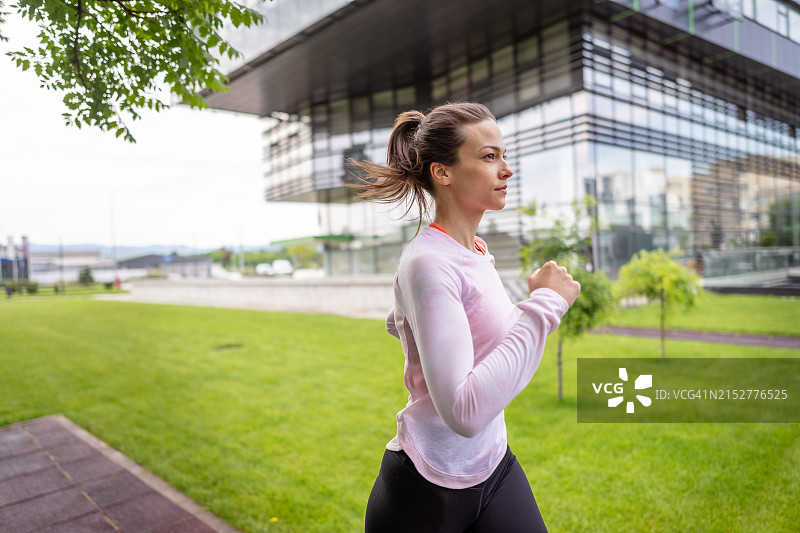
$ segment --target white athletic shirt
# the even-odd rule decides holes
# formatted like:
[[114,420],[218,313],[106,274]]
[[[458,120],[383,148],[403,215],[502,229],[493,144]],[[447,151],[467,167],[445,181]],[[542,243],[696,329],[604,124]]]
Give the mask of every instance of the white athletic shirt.
[[447,488],[467,488],[486,480],[504,456],[507,444],[503,410],[529,383],[542,357],[546,337],[556,329],[569,306],[562,296],[549,289],[537,289],[518,306],[522,312],[519,319],[494,266],[494,258],[488,253],[479,255],[465,248],[444,232],[428,227],[409,243],[401,256],[394,283],[395,305],[387,318],[387,330],[400,339],[405,356],[405,385],[410,394],[406,407],[397,414],[397,435],[386,445],[389,450],[404,450],[422,476],[433,483]]

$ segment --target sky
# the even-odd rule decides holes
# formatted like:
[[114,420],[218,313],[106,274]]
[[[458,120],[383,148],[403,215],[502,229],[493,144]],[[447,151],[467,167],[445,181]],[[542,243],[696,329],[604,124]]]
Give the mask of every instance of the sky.
[[39,87],[35,72],[19,70],[5,52],[23,47],[36,33],[30,26],[11,15],[2,29],[10,42],[0,43],[0,240],[5,244],[10,235],[18,245],[25,234],[33,244],[93,244],[107,246],[181,245],[200,250],[205,249],[265,246],[272,241],[319,234],[317,208],[312,204],[264,202],[263,197],[265,182],[261,170],[261,122],[257,117],[214,110],[194,110],[182,105],[160,112],[143,112],[141,120],[127,123],[138,142],[134,145],[96,128],[78,129],[64,125],[62,95]]

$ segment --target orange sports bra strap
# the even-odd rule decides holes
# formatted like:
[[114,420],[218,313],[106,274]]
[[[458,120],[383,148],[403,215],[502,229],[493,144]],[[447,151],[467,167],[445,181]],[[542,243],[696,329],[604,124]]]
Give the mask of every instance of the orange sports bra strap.
[[442,232],[448,235],[449,237],[449,233],[440,225],[434,222],[429,223],[429,227],[433,228]]
[[[483,255],[486,255],[487,251],[483,245],[479,242],[477,238],[475,240],[475,246],[478,252]],[[451,235],[440,225],[432,221],[428,226],[432,228],[440,231],[444,233],[449,236]]]

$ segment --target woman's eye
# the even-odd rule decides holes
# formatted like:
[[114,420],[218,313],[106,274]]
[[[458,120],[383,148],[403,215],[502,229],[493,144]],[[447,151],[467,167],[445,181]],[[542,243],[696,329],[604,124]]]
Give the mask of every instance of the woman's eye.
[[490,153],[490,154],[485,155],[484,158],[486,158],[492,160],[495,158],[495,154]]

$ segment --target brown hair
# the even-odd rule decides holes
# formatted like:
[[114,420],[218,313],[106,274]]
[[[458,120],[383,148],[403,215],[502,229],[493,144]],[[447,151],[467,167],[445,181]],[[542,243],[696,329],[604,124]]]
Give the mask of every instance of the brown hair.
[[452,165],[458,162],[458,149],[467,141],[463,126],[488,120],[497,120],[484,104],[465,102],[445,104],[434,108],[426,115],[418,111],[405,111],[396,118],[387,148],[386,166],[366,161],[353,162],[366,172],[367,178],[352,186],[361,190],[359,197],[385,203],[408,202],[407,215],[416,204],[418,209],[420,224],[424,215],[428,210],[428,200],[425,193],[433,194],[433,182],[430,172],[431,163],[437,162],[446,165]]

